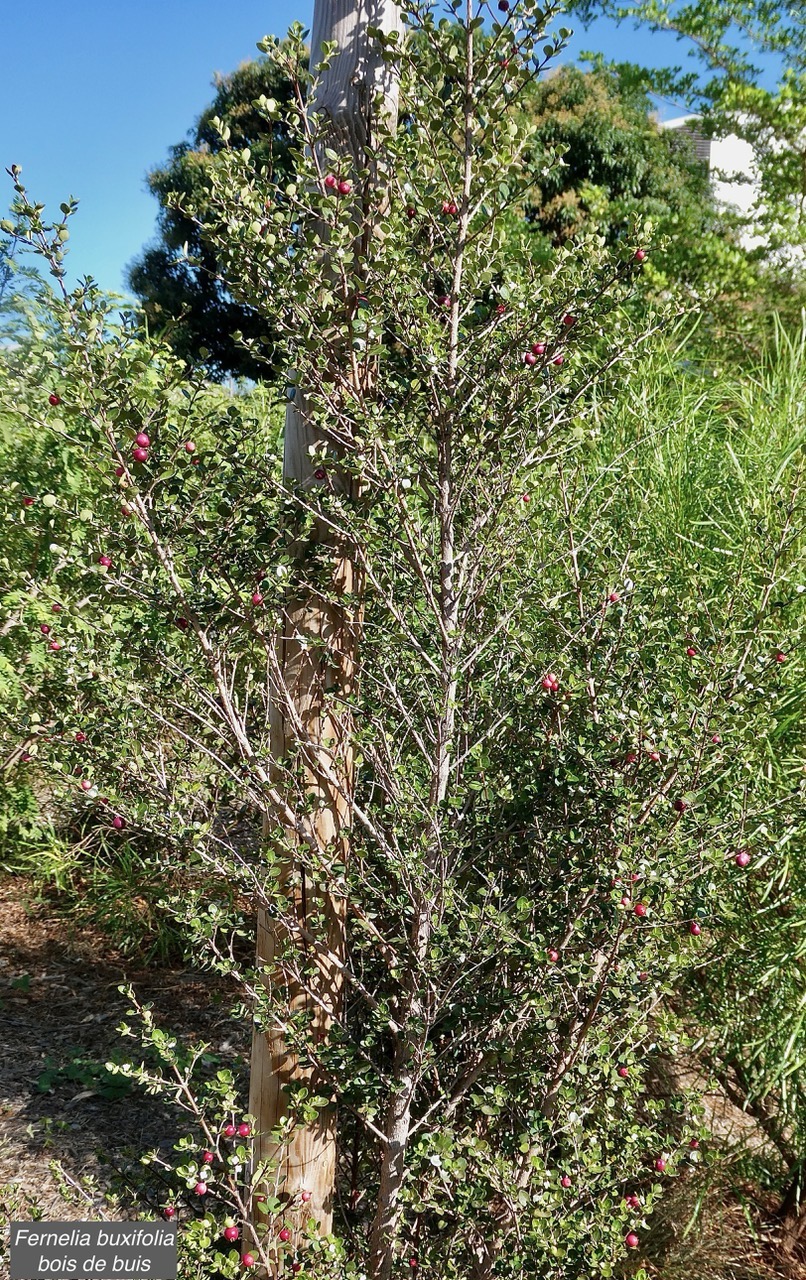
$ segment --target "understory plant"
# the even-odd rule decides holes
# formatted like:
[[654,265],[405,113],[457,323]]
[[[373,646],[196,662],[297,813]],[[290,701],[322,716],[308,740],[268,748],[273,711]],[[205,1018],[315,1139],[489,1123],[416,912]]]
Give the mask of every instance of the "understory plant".
[[[741,456],[732,424],[715,412],[709,437],[677,455],[674,415],[644,415],[648,381],[680,302],[637,314],[628,302],[652,245],[652,226],[635,224],[612,246],[595,235],[563,247],[547,272],[507,223],[510,210],[554,157],[537,150],[511,108],[566,41],[545,34],[552,15],[529,3],[452,10],[455,22],[407,0],[398,37],[369,32],[401,79],[397,128],[379,114],[359,166],[305,101],[311,89],[301,27],[263,47],[299,89],[282,122],[296,177],[275,184],[270,161],[256,172],[248,151],[225,147],[205,198],[205,226],[233,297],[270,318],[284,398],[307,423],[309,447],[281,467],[276,413],[254,418],[246,401],[217,393],[88,284],[64,286],[64,244],[72,208],[49,224],[15,172],[14,232],[48,263],[57,285],[48,303],[54,333],[3,354],[0,414],[24,420],[58,455],[80,460],[88,495],[5,486],[8,541],[5,644],[26,656],[11,719],[44,786],[112,841],[148,840],[195,961],[229,976],[256,1028],[254,1063],[273,1062],[274,1073],[253,1072],[250,1104],[142,1013],[149,1058],[131,1066],[147,1089],[172,1091],[193,1117],[164,1210],[180,1217],[223,1275],[260,1264],[269,1274],[372,1278],[422,1271],[451,1280],[608,1277],[636,1253],[663,1188],[699,1159],[697,1100],[658,1089],[657,1069],[690,1035],[672,999],[708,948],[724,948],[747,879],[785,859],[797,816],[791,772],[767,768],[770,737],[799,672],[802,457],[785,441],[760,490],[719,483]],[[628,389],[633,408],[614,423],[607,411]],[[333,1161],[330,1186],[306,1150]],[[264,97],[255,108],[278,121],[280,107]],[[405,32],[420,33],[415,63]]]

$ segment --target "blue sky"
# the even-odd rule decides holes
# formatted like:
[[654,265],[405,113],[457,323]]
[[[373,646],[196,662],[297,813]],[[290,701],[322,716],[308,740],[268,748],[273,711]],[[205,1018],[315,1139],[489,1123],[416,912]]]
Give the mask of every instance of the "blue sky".
[[[108,0],[40,0],[35,7],[8,6],[0,25],[3,70],[0,83],[0,170],[19,163],[32,197],[54,209],[71,194],[80,200],[79,214],[73,219],[69,259],[70,279],[89,273],[107,290],[123,292],[125,266],[154,234],[157,204],[145,189],[145,172],[165,158],[169,146],[180,141],[212,96],[211,81],[215,71],[227,72],[256,54],[256,42],[267,33],[282,35],[295,18],[310,26],[313,0],[238,0],[229,6],[214,0],[141,0],[133,4]],[[606,56],[659,65],[678,63],[682,50],[673,38],[621,29],[600,20],[590,32],[578,31],[568,54],[572,57],[584,48],[602,51]],[[12,194],[10,180],[0,171],[6,185],[0,194],[0,208],[4,213]]]

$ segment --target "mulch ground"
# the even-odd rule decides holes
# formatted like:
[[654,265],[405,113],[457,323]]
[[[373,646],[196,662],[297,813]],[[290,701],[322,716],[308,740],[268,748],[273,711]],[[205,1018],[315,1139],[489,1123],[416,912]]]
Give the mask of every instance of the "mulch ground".
[[143,1152],[157,1147],[169,1153],[176,1136],[186,1130],[186,1123],[158,1101],[136,1092],[117,1097],[108,1095],[120,1077],[109,1077],[103,1068],[108,1059],[137,1050],[136,1041],[122,1038],[116,1030],[129,1008],[119,984],[131,981],[141,1001],[152,1003],[157,1023],[193,1041],[203,1041],[228,1065],[246,1060],[250,1028],[234,1021],[230,1013],[231,996],[217,976],[129,962],[113,952],[103,937],[89,929],[77,927],[16,877],[0,883],[0,1220],[124,1219],[132,1214],[124,1191],[111,1205],[108,1196]]

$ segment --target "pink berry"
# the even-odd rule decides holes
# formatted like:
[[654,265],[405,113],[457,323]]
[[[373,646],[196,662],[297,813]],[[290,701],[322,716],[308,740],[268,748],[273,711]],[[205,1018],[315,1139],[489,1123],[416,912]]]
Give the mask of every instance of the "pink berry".
[[87,791],[91,790],[93,785],[91,781],[87,779],[83,779],[80,784],[82,790]]
[[648,758],[651,762],[655,763],[659,763],[661,758],[660,754],[657,750],[653,750],[648,752]]
[[620,596],[619,592],[614,590],[609,594],[608,599],[610,603],[614,604],[620,601]]
[[527,351],[524,355],[523,359],[525,364],[532,366],[536,365],[537,361],[537,356],[530,351]]
[[721,744],[722,740],[721,736],[717,732],[711,736],[711,743],[715,745]]
[[54,639],[49,643],[48,647],[50,651],[56,652],[61,650],[62,646],[59,641]]
[[350,193],[352,189],[352,185],[350,181],[346,180],[341,180],[338,184],[338,192],[342,195],[346,195]]
[[695,1138],[692,1138],[689,1143],[689,1148],[692,1150],[697,1150],[699,1147],[699,1140]]
[[629,1074],[629,1068],[623,1065],[617,1069],[617,1074],[622,1078],[627,1078]]
[[637,976],[639,981],[644,982],[648,980],[649,974],[645,971],[640,971]]
[[654,1164],[654,1167],[657,1172],[664,1172],[666,1168],[666,1161],[662,1158],[657,1158]]
[[751,856],[745,849],[736,854],[735,859],[735,864],[741,868],[746,868],[749,864],[751,860]]
[[628,895],[623,895],[620,900],[621,905],[624,907],[629,907],[631,900]]
[[121,505],[120,510],[121,514],[125,517],[129,517],[132,513],[131,508],[124,504],[125,505]]
[[312,1196],[311,1192],[307,1190],[303,1190],[301,1193],[301,1199],[303,1203],[307,1203],[311,1200]]
[[199,1196],[203,1196],[207,1194],[208,1189],[206,1183],[202,1181],[198,1181],[194,1188],[195,1194]]
[[214,1161],[214,1155],[212,1152],[205,1150],[202,1154],[201,1160],[205,1164],[212,1164]]
[[49,634],[51,628],[49,624],[42,623],[44,624],[40,624],[40,632],[45,635]]
[[637,1235],[633,1232],[629,1232],[625,1237],[625,1245],[629,1248],[637,1248],[640,1242]]
[[438,304],[443,307],[448,308],[451,304],[451,299],[450,295],[441,295],[437,300]]
[[566,1174],[561,1177],[560,1181],[562,1188],[569,1188],[572,1184],[572,1180],[570,1176]]
[[21,763],[30,763],[33,758],[31,754],[27,752],[23,752],[20,757]]
[[237,1132],[236,1128],[234,1124],[229,1123],[225,1125],[222,1131],[223,1135],[227,1138],[231,1138],[235,1137]]
[[528,503],[530,500],[530,495],[528,494],[522,494],[521,499],[524,503]]
[[60,405],[61,401],[60,397],[56,393],[51,393],[48,398],[50,405],[55,407]]
[[150,445],[150,438],[145,432],[141,432],[136,435],[135,441],[136,445],[147,449]]
[[697,652],[694,647],[690,646],[686,648],[686,655],[691,658],[695,657]]
[[696,921],[692,921],[689,926],[689,933],[693,936],[699,936],[702,931],[700,924]]
[[564,357],[561,353],[553,358],[552,363],[556,366],[561,366],[564,362]]
[[54,603],[51,607],[52,612],[57,613],[61,613],[63,606],[58,603]]
[[409,1258],[409,1264],[410,1268],[417,1268],[419,1264],[416,1257],[413,1256]]
[[163,1215],[168,1221],[174,1218],[176,1214],[176,1210],[174,1206],[170,1205],[164,1208]]
[[531,349],[532,353],[539,356],[544,354],[546,349],[546,344],[543,342],[536,342],[532,344]]
[[324,180],[325,187],[332,190],[338,186],[338,179],[334,174],[328,173]]
[[76,743],[84,743],[86,740],[86,734],[82,731],[77,731],[74,739]]
[[187,453],[191,454],[195,452],[196,448],[195,442],[191,440],[184,441],[184,449]]
[[145,463],[148,459],[149,454],[147,449],[143,447],[135,447],[132,451],[132,455],[135,461],[142,463]]
[[503,303],[499,303],[496,307],[496,312],[499,316],[505,314],[507,310],[507,306]]
[[255,1259],[252,1254],[247,1252],[242,1255],[241,1258],[242,1265],[245,1267],[251,1267],[255,1265]]
[[559,959],[559,952],[555,949],[549,949],[547,953],[548,958],[551,963],[557,963]]
[[284,1227],[278,1232],[278,1238],[283,1242],[288,1242],[291,1238],[291,1233],[290,1228]]
[[637,902],[634,908],[634,914],[637,916],[642,918],[646,916],[647,912],[647,908],[645,904],[641,902]]
[[639,248],[635,252],[633,256],[633,260],[639,263],[643,262],[646,257],[646,253],[644,249]]
[[264,598],[260,592],[254,592],[251,597],[251,602],[255,607],[260,606],[263,602]]
[[26,507],[31,507],[34,503],[34,498],[30,496],[25,496],[22,500],[23,505]]
[[111,567],[112,561],[110,557],[106,554],[102,554],[97,557],[97,563],[101,566],[107,568]]
[[225,1228],[223,1234],[225,1239],[230,1242],[234,1242],[239,1238],[240,1232],[238,1227],[233,1225]]
[[787,660],[787,656],[781,651],[777,651],[775,655],[775,662],[779,664],[783,663]]
[[251,1134],[251,1125],[245,1122],[238,1125],[237,1132],[240,1137],[249,1137]]
[[119,815],[115,815],[112,820],[112,826],[117,830],[122,830],[125,826],[125,822],[123,818]]
[[119,464],[115,469],[115,475],[119,478],[123,477],[125,473],[125,467]]

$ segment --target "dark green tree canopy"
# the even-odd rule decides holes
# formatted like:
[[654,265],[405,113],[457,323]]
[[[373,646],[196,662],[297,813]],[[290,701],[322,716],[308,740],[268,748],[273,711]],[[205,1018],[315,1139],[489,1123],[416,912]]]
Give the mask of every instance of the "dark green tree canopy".
[[[215,98],[199,119],[190,139],[171,148],[168,161],[148,175],[148,187],[160,203],[157,238],[129,268],[129,285],[140,300],[152,329],[165,332],[178,355],[205,363],[214,377],[264,378],[271,369],[272,336],[254,311],[232,300],[222,282],[214,252],[196,223],[171,205],[170,194],[197,199],[204,191],[223,141],[212,123],[216,117],[228,123],[232,146],[251,148],[256,166],[270,165],[275,176],[287,170],[287,137],[281,124],[271,129],[253,105],[261,95],[286,103],[292,88],[267,58],[246,62],[231,74],[217,79]],[[267,364],[240,349],[232,335],[238,331],[258,344]]]

